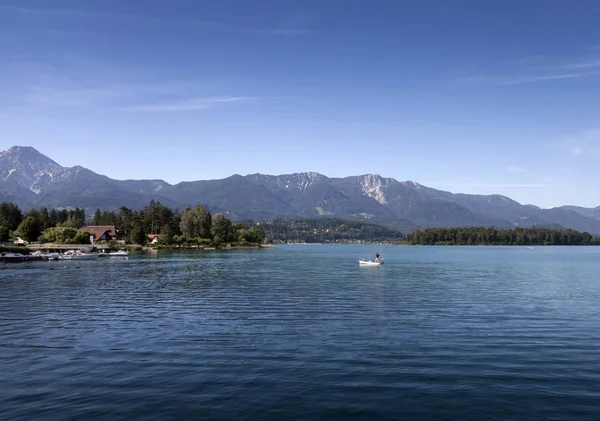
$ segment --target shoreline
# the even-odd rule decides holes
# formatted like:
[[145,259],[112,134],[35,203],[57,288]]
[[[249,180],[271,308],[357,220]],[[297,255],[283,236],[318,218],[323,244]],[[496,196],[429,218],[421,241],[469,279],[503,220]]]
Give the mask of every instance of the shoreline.
[[[161,250],[170,251],[187,251],[191,250],[204,251],[223,251],[246,250],[274,249],[280,246],[286,246],[303,245],[307,246],[314,245],[335,245],[392,246],[431,247],[521,247],[525,248],[544,247],[591,247],[598,246],[598,244],[575,244],[571,245],[549,244],[473,244],[412,244],[404,242],[400,243],[381,243],[377,242],[369,243],[308,243],[285,243],[222,247],[206,246],[208,247],[182,247],[178,246],[172,247],[162,246],[158,247],[154,247],[134,245],[120,245],[117,247],[113,247],[103,244],[94,246],[103,251],[126,249],[132,252],[157,252]],[[26,246],[6,246],[6,252],[24,252],[28,254],[35,251],[62,252],[90,247],[90,244],[31,244]]]
[[63,251],[81,249],[88,247],[95,247],[99,250],[110,250],[127,249],[131,251],[178,250],[189,250],[210,251],[255,249],[270,248],[276,248],[277,246],[272,244],[222,247],[208,246],[198,246],[194,247],[190,246],[186,247],[176,246],[165,246],[153,247],[137,245],[133,244],[113,246],[106,244],[68,244],[47,243],[43,244],[29,244],[25,246],[9,246],[13,249],[22,248],[22,251],[33,251],[42,250],[47,251],[51,250],[58,251]]

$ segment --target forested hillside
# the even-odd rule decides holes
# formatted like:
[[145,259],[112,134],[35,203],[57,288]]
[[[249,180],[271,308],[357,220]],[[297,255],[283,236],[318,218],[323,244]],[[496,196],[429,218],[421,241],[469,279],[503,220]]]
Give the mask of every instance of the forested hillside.
[[557,230],[544,228],[517,228],[510,230],[478,227],[444,229],[440,228],[433,228],[417,231],[408,235],[407,240],[410,244],[417,245],[600,245],[600,237],[592,237],[589,233],[566,229]]
[[278,219],[262,224],[267,240],[273,242],[297,242],[316,243],[353,242],[362,241],[369,242],[392,241],[399,241],[403,239],[403,233],[381,226],[358,221],[335,218],[293,218],[291,219]]

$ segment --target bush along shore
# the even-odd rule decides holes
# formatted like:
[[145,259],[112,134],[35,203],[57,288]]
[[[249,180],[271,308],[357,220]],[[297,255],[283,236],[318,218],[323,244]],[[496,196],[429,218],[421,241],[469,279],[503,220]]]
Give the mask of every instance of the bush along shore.
[[213,215],[201,205],[190,207],[182,211],[171,209],[156,201],[151,201],[145,208],[139,211],[123,207],[117,212],[96,210],[90,224],[86,226],[86,215],[84,209],[60,210],[43,208],[30,210],[24,213],[13,203],[0,203],[0,241],[4,242],[18,238],[30,243],[75,245],[90,244],[90,237],[94,239],[95,232],[85,231],[89,227],[112,227],[116,231],[104,243],[101,238],[95,238],[94,244],[121,247],[125,245],[164,247],[197,248],[215,248],[258,247],[265,239],[265,233],[261,225],[251,221],[233,222],[220,213]]
[[510,245],[533,246],[560,245],[600,245],[600,237],[594,237],[586,232],[581,232],[569,229],[523,228],[517,228],[508,230],[480,227],[465,227],[463,228],[431,228],[417,231],[407,235],[407,243],[413,245]]
[[32,251],[30,248],[22,246],[0,246],[0,254],[9,253],[17,253],[25,255],[29,255]]

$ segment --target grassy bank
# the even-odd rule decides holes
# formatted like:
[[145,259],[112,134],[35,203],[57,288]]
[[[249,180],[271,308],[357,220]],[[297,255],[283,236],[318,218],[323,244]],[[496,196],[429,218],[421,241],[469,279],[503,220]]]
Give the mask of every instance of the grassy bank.
[[31,254],[32,250],[26,247],[20,246],[0,246],[0,253],[20,253],[26,255]]

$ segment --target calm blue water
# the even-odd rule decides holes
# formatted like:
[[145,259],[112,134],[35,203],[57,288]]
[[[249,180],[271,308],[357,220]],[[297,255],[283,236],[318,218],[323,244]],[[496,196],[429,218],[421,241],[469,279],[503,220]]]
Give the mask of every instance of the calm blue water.
[[[193,419],[238,420],[403,419],[426,420],[600,420],[600,248],[425,247],[297,245],[265,250],[144,254],[127,260],[103,260],[95,262],[54,262],[3,266],[0,276],[0,420],[160,420]],[[372,257],[378,249],[387,263],[381,268],[358,268],[358,257]]]

